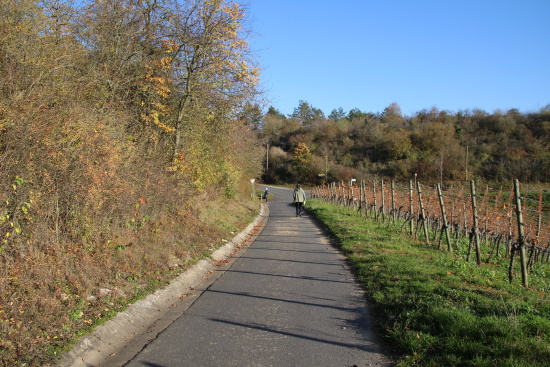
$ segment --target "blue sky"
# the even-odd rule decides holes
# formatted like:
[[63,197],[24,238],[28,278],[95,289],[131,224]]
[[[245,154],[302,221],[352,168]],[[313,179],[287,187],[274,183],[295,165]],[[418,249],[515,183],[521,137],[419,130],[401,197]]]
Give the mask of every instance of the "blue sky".
[[478,108],[491,113],[498,109],[505,111],[514,107],[523,112],[534,112],[550,103],[550,0],[463,0],[459,1],[433,0],[249,0],[248,11],[254,35],[249,41],[263,68],[262,82],[272,105],[284,114],[290,114],[302,99],[327,114],[341,106],[346,112],[356,107],[365,112],[381,112],[393,102],[398,103],[406,116],[432,107],[453,112]]

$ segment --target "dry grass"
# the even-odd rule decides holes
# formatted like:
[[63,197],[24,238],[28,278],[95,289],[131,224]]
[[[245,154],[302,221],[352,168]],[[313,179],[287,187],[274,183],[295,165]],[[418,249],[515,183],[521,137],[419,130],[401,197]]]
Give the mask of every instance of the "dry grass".
[[87,246],[65,243],[57,245],[28,246],[32,250],[25,253],[13,252],[16,256],[10,256],[5,252],[1,255],[0,294],[0,366],[34,366],[43,365],[51,360],[77,338],[89,332],[93,326],[102,323],[134,301],[146,295],[165,284],[191,265],[248,225],[258,212],[259,204],[248,199],[232,200],[217,198],[203,198],[177,210],[173,208],[151,216],[139,214],[130,219],[125,227],[114,228],[110,233],[105,227],[101,236],[97,234],[89,236],[99,241],[88,240]]

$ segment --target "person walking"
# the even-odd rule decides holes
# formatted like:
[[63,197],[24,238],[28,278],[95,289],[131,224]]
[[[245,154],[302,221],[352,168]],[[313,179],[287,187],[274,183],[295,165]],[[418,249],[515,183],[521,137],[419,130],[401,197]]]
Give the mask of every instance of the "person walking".
[[299,184],[298,184],[295,189],[293,193],[293,202],[295,203],[296,209],[296,216],[301,218],[302,214],[303,206],[306,202],[306,194]]
[[266,188],[264,193],[263,198],[264,198],[266,203],[268,202],[268,194],[269,196],[268,188]]

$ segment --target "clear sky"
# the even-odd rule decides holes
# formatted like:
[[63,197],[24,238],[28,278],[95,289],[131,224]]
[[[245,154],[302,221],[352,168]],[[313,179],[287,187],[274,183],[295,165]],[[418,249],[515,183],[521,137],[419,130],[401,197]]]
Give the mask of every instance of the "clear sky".
[[491,113],[498,109],[505,111],[514,107],[523,112],[534,112],[550,103],[550,0],[285,0],[249,0],[248,10],[254,35],[249,41],[263,68],[262,82],[272,105],[284,114],[291,114],[301,99],[328,115],[333,109],[341,107],[347,112],[355,107],[365,112],[381,112],[393,102],[400,104],[403,114],[411,116],[424,109],[436,108],[453,112],[478,108]]

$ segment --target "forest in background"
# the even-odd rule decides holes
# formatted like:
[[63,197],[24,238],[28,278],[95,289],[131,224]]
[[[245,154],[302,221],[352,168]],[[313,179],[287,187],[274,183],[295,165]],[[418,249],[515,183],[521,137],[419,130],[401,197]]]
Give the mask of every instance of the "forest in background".
[[0,0],[0,365],[44,365],[44,355],[54,356],[56,349],[128,302],[159,286],[236,231],[246,226],[257,213],[259,204],[250,200],[250,178],[261,176],[263,154],[253,128],[241,118],[244,106],[259,99],[259,70],[246,40],[248,33],[245,10],[236,3],[220,0],[108,0],[80,2],[57,0]]
[[381,112],[364,112],[357,108],[345,113],[342,108],[334,109],[327,118],[323,112],[305,101],[301,101],[288,117],[273,107],[253,121],[259,132],[266,154],[264,165],[264,180],[269,183],[284,183],[301,182],[313,184],[338,181],[349,182],[351,178],[360,179],[379,177],[407,181],[416,175],[425,184],[441,183],[446,184],[474,179],[484,182],[498,183],[516,178],[525,183],[548,183],[550,179],[550,105],[531,113],[522,113],[515,109],[490,113],[477,109],[455,112],[440,110],[434,107],[420,111],[411,116],[404,116],[398,104],[393,102]]

